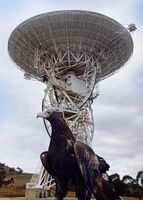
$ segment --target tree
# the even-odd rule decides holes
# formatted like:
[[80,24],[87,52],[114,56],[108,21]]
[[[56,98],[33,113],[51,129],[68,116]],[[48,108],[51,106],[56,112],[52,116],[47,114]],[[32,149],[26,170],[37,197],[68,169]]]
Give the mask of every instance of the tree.
[[128,184],[135,183],[135,179],[130,176],[131,175],[124,175],[122,179],[122,182],[126,184]]
[[0,187],[2,187],[2,185],[8,185],[12,183],[14,183],[14,179],[13,178],[7,179],[6,178],[8,174],[9,170],[8,169],[10,168],[3,163],[0,163]]
[[1,163],[0,164],[0,179],[4,179],[5,178],[7,174],[6,175],[5,164]]
[[17,167],[16,170],[17,170],[19,174],[23,173],[23,170],[19,167]]
[[116,182],[120,181],[120,175],[116,173],[115,174],[111,174],[108,178],[110,182],[116,183]]
[[3,180],[6,178],[7,174],[5,168],[5,164],[1,163],[0,164],[0,188],[3,184]]
[[15,168],[11,167],[13,168],[9,168],[9,173],[11,174],[15,174],[15,170],[16,172]]
[[139,185],[143,186],[143,171],[142,170],[138,172],[136,178],[138,186]]

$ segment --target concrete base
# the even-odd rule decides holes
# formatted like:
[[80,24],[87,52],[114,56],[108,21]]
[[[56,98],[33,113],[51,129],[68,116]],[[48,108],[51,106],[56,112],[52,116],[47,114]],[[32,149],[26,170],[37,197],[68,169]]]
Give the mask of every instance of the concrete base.
[[30,189],[26,189],[25,198],[28,200],[40,199],[44,199],[49,197],[53,197],[55,195],[51,193],[53,192],[50,190],[49,191],[41,188],[28,188]]
[[[26,200],[55,200],[55,191],[53,190],[48,190],[41,188],[29,188],[25,190],[27,191],[26,192],[25,196]],[[64,200],[76,200],[77,198],[75,196],[75,192],[68,192],[67,197],[64,198]]]

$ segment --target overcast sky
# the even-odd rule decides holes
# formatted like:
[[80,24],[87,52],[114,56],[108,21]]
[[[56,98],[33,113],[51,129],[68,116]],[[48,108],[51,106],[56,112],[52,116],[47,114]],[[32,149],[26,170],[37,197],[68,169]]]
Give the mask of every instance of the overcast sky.
[[70,9],[79,9],[93,11],[101,13],[113,18],[122,24],[127,27],[131,23],[135,23],[138,29],[132,36],[134,43],[134,52],[129,62],[116,74],[101,82],[99,87],[100,95],[93,104],[95,123],[95,133],[93,143],[93,147],[96,152],[107,160],[111,167],[109,174],[116,172],[121,175],[129,174],[135,177],[138,170],[143,170],[143,82],[143,27],[143,0],[137,0],[75,0],[70,1],[66,0],[0,0],[0,88],[0,162],[3,162],[12,167],[20,167],[28,172],[34,172],[38,163],[40,153],[48,148],[48,137],[44,128],[42,120],[36,120],[36,115],[41,109],[41,103],[44,93],[45,85],[37,81],[32,80],[28,81],[24,79],[23,74],[10,59],[7,50],[8,38],[15,27],[25,20],[35,15],[50,11]]

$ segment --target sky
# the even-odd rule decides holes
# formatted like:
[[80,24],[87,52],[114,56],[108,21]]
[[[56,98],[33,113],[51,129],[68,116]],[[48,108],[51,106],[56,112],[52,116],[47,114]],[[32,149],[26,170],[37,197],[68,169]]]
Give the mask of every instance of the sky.
[[48,149],[49,139],[46,133],[42,120],[37,120],[36,115],[41,109],[41,102],[44,95],[45,84],[32,80],[25,80],[23,74],[13,62],[8,55],[7,46],[9,37],[14,28],[26,19],[41,13],[57,10],[87,10],[102,13],[116,20],[126,27],[131,23],[135,23],[138,29],[132,35],[134,46],[134,52],[128,63],[116,74],[99,83],[99,90],[100,94],[98,98],[94,101],[93,106],[95,125],[95,132],[92,146],[95,152],[103,157],[111,165],[109,174],[118,173],[122,176],[128,174],[135,177],[138,171],[143,169],[143,111],[143,49],[143,12],[143,0],[87,0],[71,0],[73,1],[64,0],[0,0],[0,89],[0,162],[3,162],[12,167],[21,167],[24,171],[34,173],[39,163],[39,156],[41,152]]

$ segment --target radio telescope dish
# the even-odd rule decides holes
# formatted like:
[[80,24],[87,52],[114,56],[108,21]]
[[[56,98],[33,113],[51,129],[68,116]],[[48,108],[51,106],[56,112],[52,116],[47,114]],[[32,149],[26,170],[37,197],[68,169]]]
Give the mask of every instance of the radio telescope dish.
[[[36,79],[46,84],[45,94],[42,103],[42,110],[45,110],[50,107],[64,112],[66,120],[77,139],[81,140],[87,143],[91,143],[94,132],[94,123],[91,105],[93,101],[98,95],[95,89],[96,84],[100,81],[112,75],[120,69],[129,59],[133,51],[133,42],[130,33],[136,30],[135,24],[131,24],[127,29],[116,21],[106,16],[95,12],[75,10],[67,10],[63,11],[49,12],[35,16],[25,21],[15,28],[9,39],[8,46],[9,53],[12,59],[25,74],[24,75],[26,79]],[[43,183],[44,178],[40,178],[38,185],[44,184]],[[46,128],[49,133],[50,131],[49,125],[45,123]],[[42,177],[46,176],[42,170],[41,174],[43,173]]]
[[[81,76],[84,72],[85,68],[85,58],[87,55],[86,61],[89,60],[95,68],[98,62],[101,66],[99,71],[100,75],[99,80],[103,79],[111,75],[123,65],[124,65],[131,55],[133,50],[133,43],[129,31],[116,21],[104,15],[97,13],[86,11],[71,11],[59,11],[46,13],[30,18],[18,26],[11,34],[8,45],[9,54],[17,65],[24,71],[31,74],[34,78],[42,78],[46,72],[44,72],[44,68],[48,69],[52,68],[58,76],[62,77],[67,71],[73,71],[77,76]],[[37,60],[34,60],[36,56]]]

